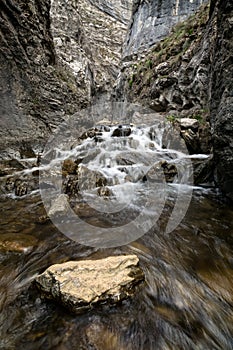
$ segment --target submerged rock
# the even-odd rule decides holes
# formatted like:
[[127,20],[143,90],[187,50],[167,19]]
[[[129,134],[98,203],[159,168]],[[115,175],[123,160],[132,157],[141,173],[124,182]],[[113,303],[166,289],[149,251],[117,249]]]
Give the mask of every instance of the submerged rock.
[[8,252],[21,253],[27,253],[31,252],[33,248],[37,243],[37,239],[31,235],[21,234],[9,233],[11,234],[2,234],[0,238],[0,251]]
[[110,329],[105,325],[100,322],[101,321],[96,320],[89,325],[88,325],[86,329],[85,330],[85,335],[88,340],[88,344],[91,346],[90,349],[97,350],[127,350],[127,348],[120,336],[117,332],[111,329]]
[[116,303],[128,297],[133,294],[133,287],[138,283],[144,279],[144,275],[142,271],[138,266],[139,260],[136,255],[127,255],[125,256],[115,256],[97,260],[71,261],[61,264],[52,265],[43,273],[36,278],[36,283],[41,290],[46,295],[59,301],[65,306],[75,312],[79,312],[91,308],[96,304],[104,302]]

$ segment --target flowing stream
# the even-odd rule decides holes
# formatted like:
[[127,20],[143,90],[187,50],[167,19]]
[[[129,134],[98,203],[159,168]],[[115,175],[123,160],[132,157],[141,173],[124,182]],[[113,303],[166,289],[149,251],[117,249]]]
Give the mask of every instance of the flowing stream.
[[[68,150],[57,145],[50,153],[51,147],[47,149],[39,167],[41,194],[38,189],[38,167],[35,159],[21,160],[26,163],[25,168],[1,177],[2,192],[1,196],[0,277],[0,348],[6,350],[15,349],[22,350],[141,350],[194,349],[229,350],[233,347],[233,209],[221,199],[218,190],[210,186],[193,186],[192,159],[207,159],[205,155],[188,155],[184,148],[175,148],[170,136],[163,139],[164,129],[159,122],[152,126],[116,125],[99,124],[93,131],[75,143],[71,137]],[[103,305],[84,314],[74,315],[52,300],[45,299],[36,288],[33,279],[50,265],[70,260],[93,259],[134,252],[139,258],[141,266],[145,274],[145,282],[138,287],[134,297],[116,306]],[[41,219],[52,205],[51,201],[64,191],[68,194],[73,214],[59,223]],[[33,186],[21,196],[16,196],[10,180],[12,176],[29,177]],[[139,221],[146,220],[147,224],[143,233]],[[66,166],[77,165],[75,175]],[[81,219],[78,226],[75,220],[78,215]]]

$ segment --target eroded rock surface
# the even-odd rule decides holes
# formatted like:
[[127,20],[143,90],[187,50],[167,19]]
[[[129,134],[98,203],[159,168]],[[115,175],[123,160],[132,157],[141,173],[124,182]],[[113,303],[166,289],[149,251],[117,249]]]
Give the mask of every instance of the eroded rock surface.
[[132,7],[133,0],[107,0],[97,1],[89,0],[75,1],[53,0],[50,13],[52,22],[51,24],[56,53],[63,65],[68,66],[72,71],[76,79],[78,85],[83,87],[86,94],[90,100],[92,96],[99,92],[108,92],[114,82],[119,71],[119,67],[123,42],[126,36],[127,27],[131,17]]
[[1,102],[0,107],[1,126],[0,131],[0,150],[4,150],[1,157],[15,157],[14,150],[19,150],[23,143],[29,144],[35,149],[40,149],[50,131],[67,116],[74,113],[79,108],[86,105],[87,101],[86,94],[82,87],[78,86],[71,71],[61,66],[58,61],[53,42],[50,25],[50,0],[30,1],[18,0],[20,1],[2,1],[0,13],[0,68],[1,72],[0,81],[0,98]]
[[144,279],[143,271],[138,267],[139,259],[134,255],[116,256],[98,260],[70,261],[62,264],[53,265],[35,279],[39,287],[46,295],[59,301],[74,312],[78,312],[90,308],[99,303],[104,302],[116,303],[132,295],[134,286]]
[[194,13],[201,4],[209,0],[204,0],[164,0],[163,1],[157,0],[135,0],[134,2],[133,15],[131,25],[125,45],[124,50],[124,56],[129,57],[141,51],[146,50],[167,35],[172,27],[178,22],[184,21],[190,15]]
[[232,58],[233,46],[233,3],[229,0],[212,2],[212,31],[215,41],[211,53],[211,59],[212,63],[211,68],[210,84],[211,90],[211,101],[210,105],[211,115],[211,123],[213,130],[214,158],[217,171],[217,180],[220,184],[225,194],[232,200],[233,200],[233,127],[233,62]]
[[0,116],[1,120],[0,135],[1,158],[15,158],[18,154],[23,142],[37,151],[41,151],[48,136],[61,122],[77,111],[87,106],[96,94],[109,91],[118,74],[121,55],[122,43],[126,34],[127,24],[130,20],[132,1],[93,1],[89,0],[75,1],[54,1],[46,0],[36,1],[15,0],[1,2],[0,17],[0,68],[1,72],[0,81]]
[[118,78],[114,95],[117,98],[127,98],[132,102],[139,102],[150,107],[156,112],[164,114],[173,117],[177,116],[198,118],[205,120],[208,115],[208,94],[209,74],[210,52],[209,50],[211,38],[206,31],[209,15],[209,5],[203,5],[197,13],[185,22],[179,23],[171,30],[170,35],[163,39],[146,52],[144,57],[139,55],[129,62],[123,64],[121,74]]

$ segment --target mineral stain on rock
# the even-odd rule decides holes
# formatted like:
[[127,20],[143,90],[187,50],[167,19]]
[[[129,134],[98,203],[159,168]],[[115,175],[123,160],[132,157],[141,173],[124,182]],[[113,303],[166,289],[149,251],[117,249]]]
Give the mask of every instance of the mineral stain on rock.
[[107,303],[114,304],[133,295],[136,285],[140,282],[144,280],[144,274],[138,265],[140,261],[136,255],[123,255],[121,256],[113,256],[97,260],[69,261],[65,263],[50,266],[47,270],[36,278],[36,283],[39,288],[47,297],[52,298],[60,302],[74,312],[77,313],[87,310],[100,303]]

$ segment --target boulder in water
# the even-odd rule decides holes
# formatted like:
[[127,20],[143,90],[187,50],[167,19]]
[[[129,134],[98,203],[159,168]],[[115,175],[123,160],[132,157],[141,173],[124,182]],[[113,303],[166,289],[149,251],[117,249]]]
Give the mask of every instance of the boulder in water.
[[48,215],[48,216],[52,218],[53,217],[66,215],[68,210],[70,206],[68,200],[69,198],[67,194],[60,194],[54,201],[49,210]]
[[70,159],[67,159],[63,161],[62,168],[62,174],[64,177],[68,175],[69,174],[76,174],[77,169],[78,165],[74,161]]
[[79,312],[91,308],[95,305],[103,302],[116,303],[132,295],[134,290],[134,286],[144,279],[144,275],[138,264],[140,259],[135,255],[126,255],[122,256],[114,256],[96,260],[71,261],[64,263],[50,266],[47,270],[36,278],[36,282],[39,288],[49,297],[57,300],[74,312]]
[[112,137],[121,137],[130,136],[131,132],[131,128],[127,127],[123,127],[120,125],[119,124],[118,128],[114,129],[113,134],[112,132]]
[[101,187],[99,187],[97,191],[98,195],[101,197],[107,198],[110,197],[114,196],[113,192],[112,191],[109,187],[105,186]]

